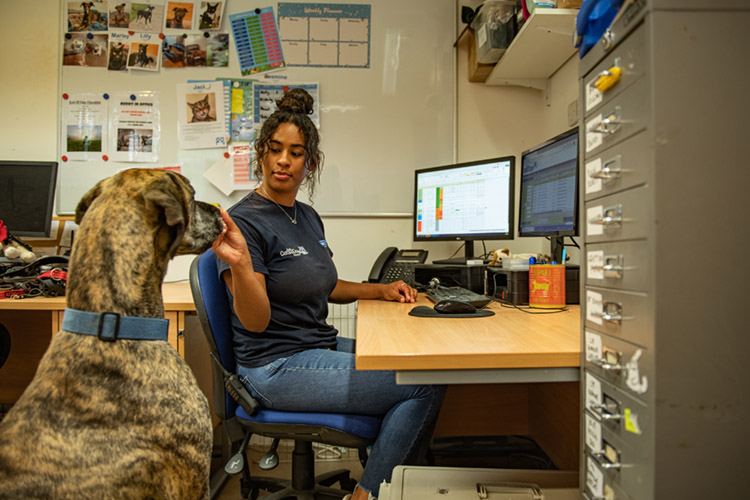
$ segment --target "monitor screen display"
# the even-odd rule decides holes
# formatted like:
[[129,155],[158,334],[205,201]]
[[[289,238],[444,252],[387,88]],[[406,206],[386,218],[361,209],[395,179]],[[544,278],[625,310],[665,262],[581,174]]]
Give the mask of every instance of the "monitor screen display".
[[577,223],[578,133],[578,129],[573,129],[522,153],[519,213],[519,236],[569,236],[577,235]]
[[0,161],[0,220],[4,221],[6,227],[12,235],[23,237],[49,237],[50,233],[58,164],[54,162]]
[[510,156],[419,170],[415,171],[414,241],[434,240],[456,240],[513,239],[513,221],[514,157]]

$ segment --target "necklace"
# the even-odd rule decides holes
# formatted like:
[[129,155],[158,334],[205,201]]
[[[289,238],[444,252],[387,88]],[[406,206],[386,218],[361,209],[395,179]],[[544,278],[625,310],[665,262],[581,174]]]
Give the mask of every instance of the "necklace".
[[296,199],[294,205],[294,217],[291,217],[284,208],[268,195],[263,186],[261,184],[260,189],[266,197],[276,205],[289,219],[293,224],[297,224],[297,210]]

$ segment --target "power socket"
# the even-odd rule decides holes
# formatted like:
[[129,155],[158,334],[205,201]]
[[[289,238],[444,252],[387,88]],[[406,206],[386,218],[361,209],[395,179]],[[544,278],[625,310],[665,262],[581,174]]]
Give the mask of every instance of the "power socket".
[[578,100],[576,99],[569,104],[567,110],[568,126],[571,127],[578,125],[579,114],[578,109]]

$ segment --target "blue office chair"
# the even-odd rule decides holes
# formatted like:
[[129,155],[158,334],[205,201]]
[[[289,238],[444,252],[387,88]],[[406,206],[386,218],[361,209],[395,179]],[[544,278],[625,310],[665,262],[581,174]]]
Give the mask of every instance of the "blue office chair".
[[[221,421],[222,457],[226,466],[211,478],[211,499],[220,490],[229,474],[242,472],[241,489],[242,497],[257,498],[260,489],[272,492],[271,496],[263,496],[264,500],[290,498],[319,499],[340,499],[355,487],[356,481],[350,477],[348,470],[337,470],[315,477],[312,442],[363,450],[374,441],[380,429],[381,418],[361,415],[288,412],[263,409],[244,387],[235,371],[236,367],[232,343],[231,312],[225,285],[218,276],[215,254],[211,249],[193,260],[190,271],[190,284],[197,312],[210,349],[212,364],[213,396],[214,410]],[[279,439],[294,439],[295,445],[292,461],[292,480],[261,477],[251,477],[245,450],[253,434]],[[330,486],[338,482],[342,489],[335,489]]]

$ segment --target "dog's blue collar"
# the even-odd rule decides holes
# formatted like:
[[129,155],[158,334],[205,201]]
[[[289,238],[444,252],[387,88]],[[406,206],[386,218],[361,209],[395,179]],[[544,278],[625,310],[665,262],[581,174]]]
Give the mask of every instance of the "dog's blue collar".
[[97,313],[65,308],[62,329],[74,333],[95,336],[103,341],[113,342],[118,339],[139,340],[167,340],[169,322],[167,319],[126,316],[111,312]]

